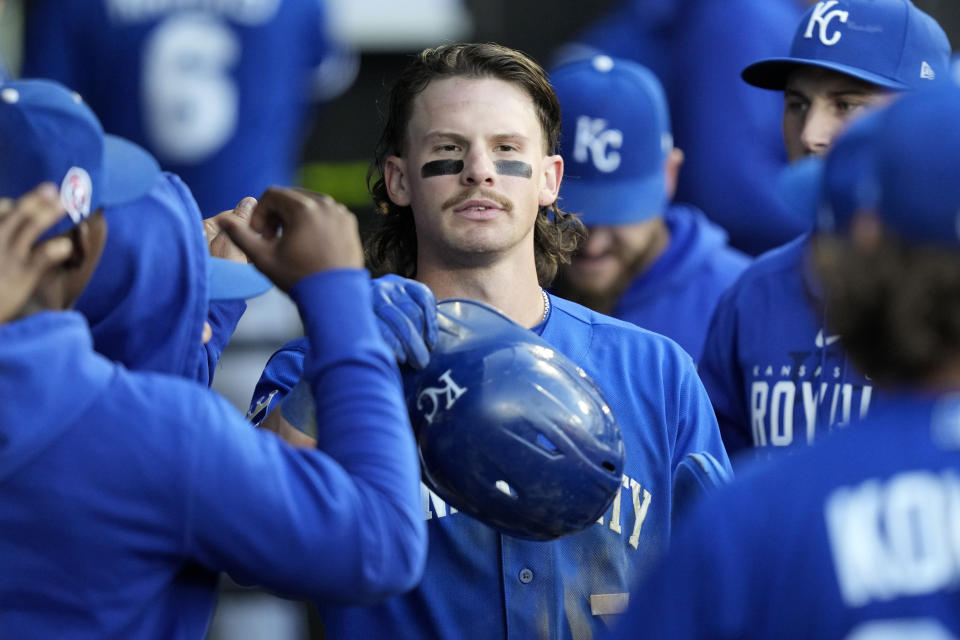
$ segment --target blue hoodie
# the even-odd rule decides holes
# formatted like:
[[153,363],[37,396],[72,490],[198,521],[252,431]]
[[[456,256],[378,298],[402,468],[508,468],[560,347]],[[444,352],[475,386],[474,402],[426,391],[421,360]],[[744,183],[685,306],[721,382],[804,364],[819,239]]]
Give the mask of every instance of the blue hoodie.
[[631,283],[610,314],[649,330],[669,336],[695,358],[700,354],[710,318],[721,295],[739,276],[751,261],[749,257],[727,245],[727,235],[721,228],[709,222],[700,210],[682,205],[674,205],[669,208],[664,217],[670,233],[670,241],[666,250],[650,268]]
[[[211,382],[217,361],[246,307],[243,301],[220,301],[208,304],[207,279],[208,250],[199,209],[188,188],[178,176],[165,172],[148,194],[132,203],[105,210],[108,227],[107,242],[99,264],[75,307],[89,321],[95,350],[133,370],[161,372],[197,380],[207,385]],[[204,346],[201,341],[203,323],[209,319],[214,337]]]
[[639,587],[631,609],[620,621],[616,638],[650,637],[683,640],[698,638],[861,638],[960,638],[960,561],[955,548],[960,535],[960,443],[957,420],[960,410],[956,395],[938,397],[899,392],[895,397],[878,398],[874,412],[859,428],[836,434],[818,446],[742,473],[730,487],[695,506],[653,578]]
[[804,235],[782,247],[760,256],[722,297],[711,321],[698,371],[714,407],[725,446],[731,458],[754,446],[768,451],[812,444],[821,433],[859,421],[870,408],[873,384],[855,369],[841,349],[840,339],[824,327],[818,286],[806,260],[811,236]]
[[797,220],[778,199],[773,188],[786,160],[781,128],[782,94],[749,86],[739,76],[744,67],[764,58],[786,55],[806,5],[798,0],[744,0],[734,3],[705,0],[625,0],[615,9],[576,38],[566,53],[582,56],[588,51],[636,61],[653,70],[663,85],[667,96],[676,147],[685,150],[685,164],[679,180],[676,200],[695,204],[730,233],[731,244],[754,255],[792,239],[805,230],[805,222]]
[[307,359],[305,374],[318,405],[320,431],[316,450],[291,448],[273,434],[253,429],[224,399],[193,382],[160,374],[131,372],[95,353],[84,318],[74,312],[44,312],[0,326],[0,529],[0,634],[12,638],[203,638],[213,609],[219,571],[283,594],[320,601],[368,602],[410,589],[418,582],[425,558],[426,539],[419,495],[419,465],[396,366],[381,338],[372,311],[369,277],[360,269],[321,273],[302,280],[291,291],[317,350]]

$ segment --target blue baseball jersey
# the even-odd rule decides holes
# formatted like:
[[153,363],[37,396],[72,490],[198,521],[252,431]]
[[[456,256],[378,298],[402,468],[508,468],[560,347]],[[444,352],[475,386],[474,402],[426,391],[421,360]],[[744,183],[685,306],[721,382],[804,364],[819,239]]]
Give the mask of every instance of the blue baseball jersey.
[[412,588],[422,574],[427,536],[419,502],[417,454],[393,356],[383,344],[371,310],[368,275],[360,270],[339,270],[307,277],[291,289],[317,351],[306,361],[305,377],[318,401],[319,433],[317,449],[295,449],[270,433],[254,429],[221,397],[194,382],[160,374],[131,372],[95,353],[84,318],[75,312],[46,312],[0,326],[0,451],[0,603],[0,628],[4,637],[145,638],[203,638],[214,607],[219,571],[280,593],[317,600],[367,602]]
[[[407,594],[367,608],[318,604],[326,632],[332,637],[380,638],[393,637],[466,639],[511,638],[578,638],[601,634],[610,618],[625,607],[630,587],[648,570],[666,545],[670,534],[671,494],[674,470],[688,452],[708,451],[729,469],[712,410],[689,357],[671,340],[564,300],[551,295],[551,309],[541,336],[588,373],[601,389],[619,423],[626,447],[626,461],[621,490],[604,516],[586,531],[551,542],[533,542],[505,536],[458,512],[422,486],[422,517],[427,521],[430,540],[426,573],[419,586]],[[299,340],[272,359],[259,383],[253,409],[275,401],[288,391],[297,360],[310,350]]]
[[709,322],[720,296],[737,278],[750,263],[750,258],[745,254],[727,245],[727,234],[719,227],[711,222],[697,209],[684,205],[674,205],[663,215],[670,234],[670,242],[664,253],[642,274],[631,283],[610,314],[671,338],[695,358],[701,353]]
[[336,59],[337,46],[329,34],[322,0],[176,0],[37,0],[27,10],[23,77],[50,77],[81,93],[108,131],[138,143],[152,152],[164,168],[180,175],[192,189],[205,217],[233,207],[242,197],[259,194],[271,184],[292,184],[319,68],[324,59]]
[[[220,356],[247,306],[242,300],[208,302],[207,275],[208,250],[199,209],[189,189],[177,175],[163,173],[146,195],[128,204],[109,208],[104,213],[108,226],[106,245],[92,277],[75,305],[75,309],[84,315],[90,325],[95,351],[133,370],[157,372],[187,377],[209,386]],[[212,339],[204,345],[201,339],[205,320],[211,324]]]
[[818,288],[807,259],[811,236],[805,235],[758,258],[719,301],[707,335],[698,371],[715,409],[725,445],[732,458],[754,446],[767,452],[812,444],[822,433],[857,422],[869,412],[873,395],[873,384],[853,366],[843,351],[840,337],[830,333],[824,325]]
[[807,3],[797,0],[742,0],[734,5],[710,0],[624,0],[610,13],[584,31],[566,49],[566,55],[580,56],[597,53],[633,60],[651,69],[661,82],[667,95],[676,146],[686,153],[676,196],[679,201],[693,203],[728,231],[733,245],[754,255],[789,241],[807,229],[811,221],[797,217],[777,198],[773,186],[787,161],[782,139],[782,93],[749,87],[739,76],[742,69],[760,59],[786,55]]
[[678,529],[669,554],[653,577],[638,588],[629,613],[619,622],[617,638],[846,638],[854,640],[916,638],[945,640],[960,637],[960,557],[956,552],[960,531],[960,408],[956,395],[939,398],[906,394],[878,399],[876,410],[860,428],[838,433],[813,448],[744,473],[727,489],[699,503]]

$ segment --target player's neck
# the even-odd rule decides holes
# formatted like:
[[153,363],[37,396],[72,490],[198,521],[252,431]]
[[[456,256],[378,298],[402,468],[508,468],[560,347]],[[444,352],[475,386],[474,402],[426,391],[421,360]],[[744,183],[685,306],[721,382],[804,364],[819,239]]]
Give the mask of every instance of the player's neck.
[[544,316],[544,303],[536,272],[535,264],[532,257],[524,260],[502,260],[483,265],[452,265],[426,261],[419,262],[417,279],[430,287],[438,300],[460,297],[482,301],[495,307],[517,322],[526,327],[532,327],[540,323]]

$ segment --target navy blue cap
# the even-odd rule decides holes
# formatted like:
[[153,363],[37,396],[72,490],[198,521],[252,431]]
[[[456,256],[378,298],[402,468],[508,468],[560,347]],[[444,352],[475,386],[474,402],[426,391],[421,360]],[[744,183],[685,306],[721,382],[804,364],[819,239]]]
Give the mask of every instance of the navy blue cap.
[[560,66],[551,75],[550,80],[558,97],[562,111],[561,150],[565,163],[560,204],[563,209],[580,214],[585,225],[615,225],[642,221],[663,213],[667,204],[664,163],[673,146],[667,103],[661,84],[648,69],[632,62],[601,55]]
[[133,143],[105,133],[95,115],[76,93],[55,82],[44,80],[10,81],[0,85],[0,174],[0,197],[19,198],[42,182],[52,182],[59,186],[61,201],[67,214],[43,236],[48,237],[65,232],[102,207],[118,205],[137,199],[149,191],[160,175],[159,167],[151,155]]
[[957,176],[960,157],[960,87],[948,82],[936,90],[907,95],[897,101],[882,113],[873,144],[875,156],[875,180],[870,190],[876,202],[875,211],[884,225],[906,240],[960,246],[960,181]]
[[822,0],[807,11],[795,34],[789,56],[758,61],[742,71],[742,78],[748,83],[761,88],[783,90],[791,72],[801,66],[811,66],[832,70],[888,89],[901,91],[918,88],[948,77],[951,48],[947,36],[936,21],[907,0]]

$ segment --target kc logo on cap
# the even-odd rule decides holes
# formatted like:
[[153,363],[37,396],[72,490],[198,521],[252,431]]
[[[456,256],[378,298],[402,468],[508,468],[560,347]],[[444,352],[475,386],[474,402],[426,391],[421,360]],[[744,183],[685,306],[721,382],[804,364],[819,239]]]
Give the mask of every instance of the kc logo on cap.
[[829,10],[838,4],[838,0],[827,0],[818,2],[811,15],[804,37],[809,38],[813,37],[814,27],[819,27],[819,38],[822,43],[827,46],[835,45],[841,38],[842,34],[840,30],[836,28],[828,37],[828,31],[830,24],[834,19],[838,19],[842,23],[846,23],[849,17],[849,12],[839,9]]

